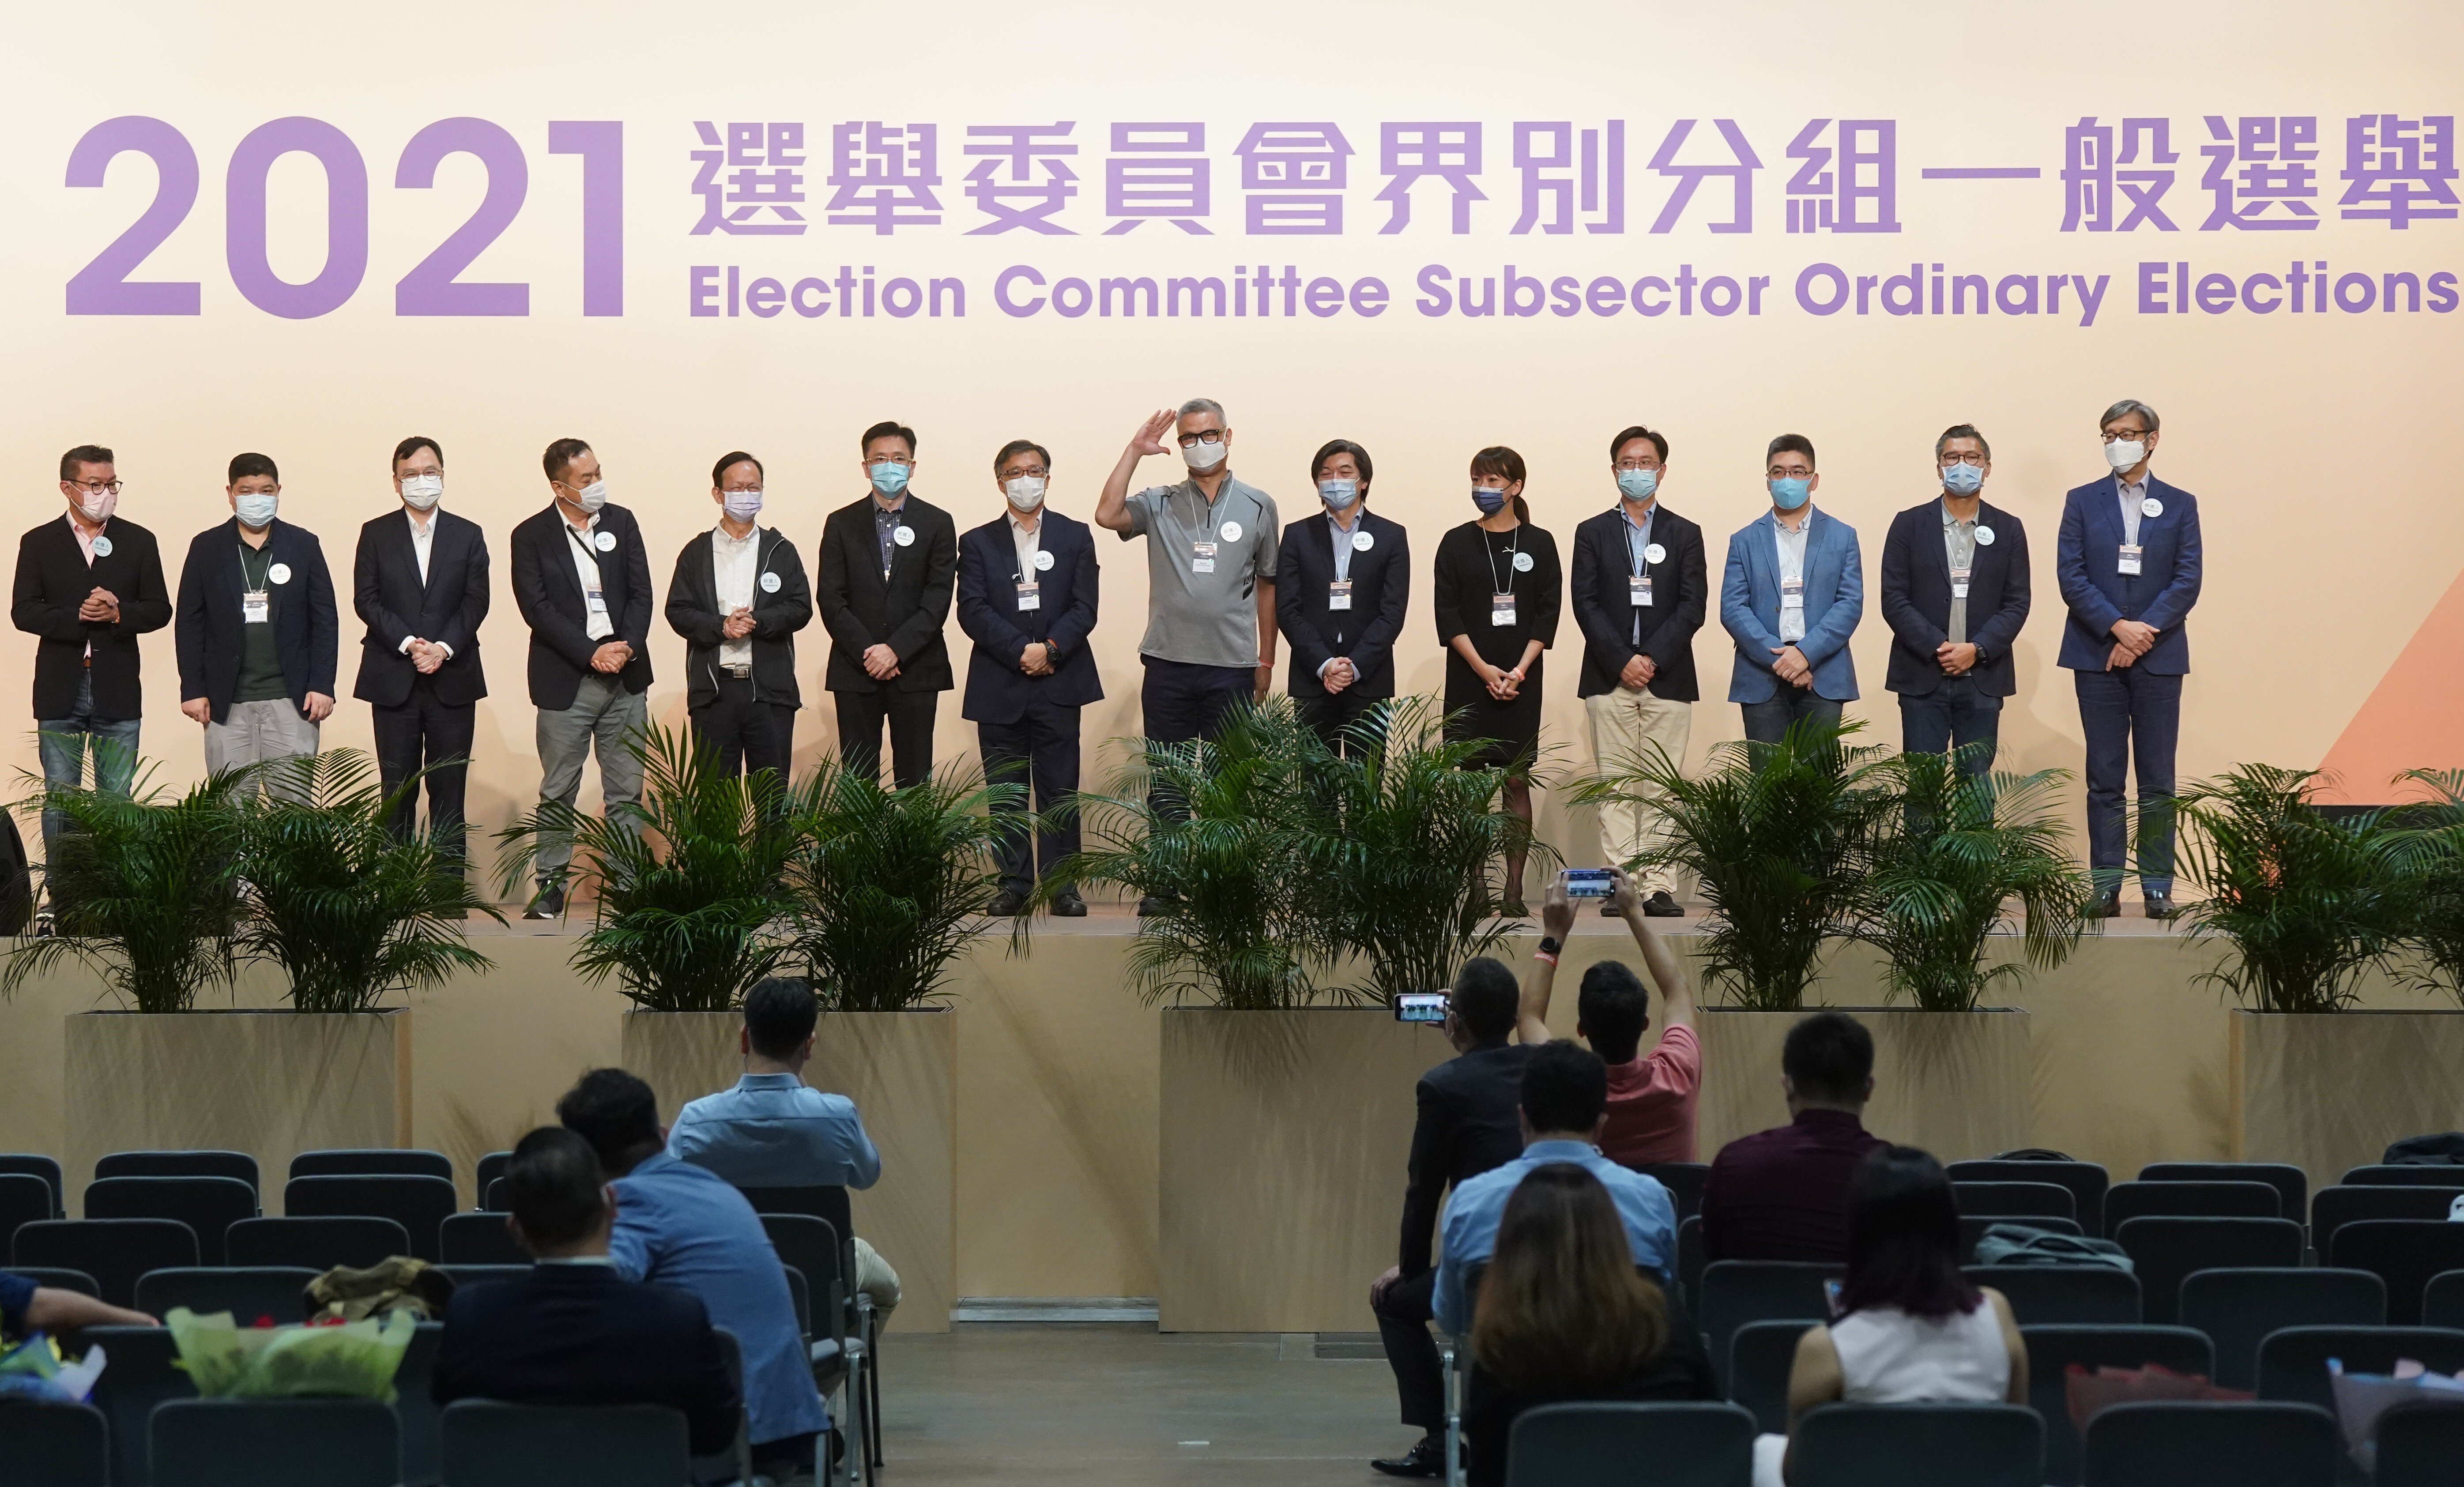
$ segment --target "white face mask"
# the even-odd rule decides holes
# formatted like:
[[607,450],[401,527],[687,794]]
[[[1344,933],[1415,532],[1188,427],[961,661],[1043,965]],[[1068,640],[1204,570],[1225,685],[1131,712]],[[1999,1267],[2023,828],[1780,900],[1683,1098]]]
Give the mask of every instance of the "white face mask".
[[1003,488],[1006,499],[1013,507],[1022,512],[1032,512],[1038,510],[1045,500],[1045,481],[1043,477],[1022,476],[1007,481]]
[[443,484],[441,474],[421,474],[403,478],[399,486],[401,495],[413,509],[423,512],[432,510],[441,498]]
[[1211,470],[1221,463],[1225,455],[1225,446],[1221,442],[1208,443],[1202,440],[1181,449],[1182,456],[1189,469],[1201,471]]
[[763,492],[759,488],[751,490],[736,490],[723,492],[723,508],[727,515],[738,521],[750,522],[758,515],[763,507]]
[[244,492],[236,494],[234,504],[235,514],[242,525],[252,530],[262,530],[275,519],[278,505],[277,493],[270,492]]
[[606,504],[607,492],[604,480],[595,480],[572,493],[574,502],[587,514],[599,512]]
[[2124,471],[2138,465],[2145,456],[2146,451],[2145,442],[2137,440],[2115,440],[2104,445],[2104,452],[2110,467],[2117,472]]

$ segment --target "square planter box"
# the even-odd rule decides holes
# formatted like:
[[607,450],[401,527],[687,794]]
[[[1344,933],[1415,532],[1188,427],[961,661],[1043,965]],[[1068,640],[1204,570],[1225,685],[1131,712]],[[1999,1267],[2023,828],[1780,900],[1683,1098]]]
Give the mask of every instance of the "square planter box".
[[2232,1159],[2293,1164],[2305,1170],[2312,1192],[2334,1184],[2352,1167],[2378,1163],[2389,1142],[2413,1135],[2464,1128],[2464,1011],[2347,1011],[2325,1014],[2275,1014],[2234,1010],[2229,1016],[2229,1090]]
[[[852,1098],[882,1158],[883,1177],[873,1188],[850,1193],[855,1227],[900,1277],[903,1300],[891,1319],[891,1331],[947,1331],[957,1297],[955,1245],[956,1015],[929,1008],[911,1012],[825,1014],[821,1019],[814,1059],[805,1071],[809,1085]],[[671,1123],[689,1101],[734,1085],[743,1072],[738,1013],[667,1013],[636,1011],[624,1016],[621,1063],[653,1086],[663,1123]]]
[[98,1157],[121,1150],[203,1148],[246,1151],[258,1161],[262,1211],[278,1214],[291,1158],[302,1150],[411,1146],[411,1013],[401,1009],[362,1013],[311,1013],[223,1010],[167,1014],[89,1011],[65,1017],[66,1200],[75,1214]]
[[1158,1301],[1161,1328],[1168,1331],[1302,1332],[1375,1330],[1367,1298],[1370,1281],[1394,1262],[1419,1076],[1455,1054],[1441,1033],[1427,1024],[1402,1024],[1379,1008],[1245,1012],[1183,1007],[1164,1012],[1161,1021]]
[[[2029,1014],[2013,1009],[1983,1009],[1968,1013],[1929,1013],[1899,1008],[1840,1007],[1871,1030],[1876,1046],[1875,1093],[1862,1121],[1868,1130],[1892,1142],[1924,1148],[1945,1163],[1986,1157],[2031,1145],[2033,1087]],[[1698,1161],[1708,1162],[1727,1142],[1790,1122],[1781,1084],[1781,1051],[1789,1029],[1807,1013],[1708,1008],[1697,1012],[1705,1072],[1698,1110]]]

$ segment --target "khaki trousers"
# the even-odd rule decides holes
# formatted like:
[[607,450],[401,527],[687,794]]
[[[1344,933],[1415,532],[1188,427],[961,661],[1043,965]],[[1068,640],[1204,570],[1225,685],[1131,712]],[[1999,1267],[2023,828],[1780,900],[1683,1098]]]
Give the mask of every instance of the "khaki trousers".
[[[1629,768],[1639,759],[1653,759],[1655,744],[1675,765],[1683,766],[1690,735],[1691,704],[1621,688],[1584,699],[1596,766],[1604,771]],[[1664,815],[1649,801],[1626,801],[1603,805],[1598,811],[1604,864],[1620,867],[1666,842],[1668,831]],[[1644,894],[1661,891],[1676,892],[1676,876],[1666,868],[1647,868],[1636,873],[1637,887]]]

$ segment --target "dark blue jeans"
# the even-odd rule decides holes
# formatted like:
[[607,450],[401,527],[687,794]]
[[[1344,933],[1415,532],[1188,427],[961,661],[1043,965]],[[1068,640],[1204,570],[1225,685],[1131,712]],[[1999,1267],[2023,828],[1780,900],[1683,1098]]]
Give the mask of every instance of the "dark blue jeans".
[[1790,726],[1801,718],[1815,717],[1836,725],[1840,721],[1843,703],[1823,697],[1811,688],[1799,688],[1781,682],[1771,698],[1759,703],[1741,703],[1745,735],[1749,742],[1779,743]]
[[1930,694],[1900,694],[1903,752],[1943,754],[1971,744],[1982,744],[1983,748],[1962,761],[1964,769],[1973,776],[1989,773],[1997,749],[2002,698],[1982,694],[1972,675],[1944,676]]
[[2169,815],[2161,816],[2150,830],[2145,823],[2151,802],[2168,799],[2174,793],[2182,675],[2157,675],[2135,666],[2109,670],[2074,672],[2085,741],[2085,776],[2089,864],[2101,889],[2113,892],[2126,872],[2126,838],[2123,795],[2125,772],[2135,766],[2140,808],[2143,815],[2137,864],[2143,894],[2171,894],[2174,835]]
[[[130,792],[135,773],[141,728],[140,719],[103,719],[93,716],[91,677],[81,677],[74,712],[66,718],[37,719],[38,750],[47,788],[75,790],[84,785],[85,760],[90,754],[94,761],[94,789],[125,797]],[[58,812],[46,808],[41,822],[46,863],[67,820]]]

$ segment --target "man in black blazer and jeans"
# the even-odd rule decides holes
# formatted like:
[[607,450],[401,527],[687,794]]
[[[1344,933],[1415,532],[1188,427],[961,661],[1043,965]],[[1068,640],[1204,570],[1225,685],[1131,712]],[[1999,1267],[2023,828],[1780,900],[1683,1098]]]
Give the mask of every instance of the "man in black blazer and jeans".
[[[321,546],[313,533],[278,519],[279,475],[274,460],[253,451],[231,460],[227,493],[234,517],[193,538],[180,582],[175,629],[184,714],[202,725],[208,772],[315,755],[323,721],[333,711],[339,650],[339,608]],[[268,789],[305,798],[305,775],[282,769],[266,779]]]
[[878,776],[883,725],[890,727],[895,784],[901,788],[919,782],[930,773],[937,692],[953,689],[953,670],[942,630],[951,610],[957,561],[956,526],[950,514],[913,495],[907,488],[915,463],[915,433],[893,420],[868,428],[860,444],[870,493],[830,514],[825,525],[816,585],[821,616],[833,640],[825,679],[836,707],[842,764],[854,772]]
[[[173,615],[154,535],[115,515],[121,488],[112,449],[91,445],[74,448],[61,457],[59,488],[68,504],[64,520],[45,522],[22,536],[12,593],[12,623],[38,638],[32,697],[46,786],[76,789],[83,784],[86,754],[95,758],[95,789],[126,796],[133,781],[142,713],[139,635],[164,627]],[[56,812],[46,810],[41,823],[47,858],[65,821]]]
[[[401,442],[392,455],[391,473],[401,507],[363,524],[355,555],[355,611],[366,627],[354,696],[371,704],[380,780],[388,795],[424,768],[430,831],[457,859],[463,855],[467,765],[474,738],[475,703],[487,694],[477,634],[490,606],[489,555],[478,524],[439,508],[444,486],[441,448],[433,439],[415,435]],[[409,837],[416,821],[416,791],[404,792],[391,822],[396,835]]]
[[[1002,842],[1003,889],[986,910],[993,915],[1018,914],[1037,883],[1038,847],[1044,869],[1079,849],[1080,828],[1074,810],[1060,810],[1077,792],[1081,760],[1080,711],[1104,695],[1087,642],[1098,616],[1099,566],[1089,527],[1044,506],[1050,458],[1041,445],[1014,439],[995,456],[994,474],[1004,502],[1003,514],[965,534],[959,543],[957,603],[960,627],[974,641],[961,715],[977,723],[986,779],[1030,787],[1035,807],[1054,822],[1034,842],[1022,830]],[[1062,884],[1050,898],[1052,914],[1084,917],[1087,907],[1073,886]]]
[[677,558],[665,611],[671,626],[687,641],[688,716],[703,748],[715,751],[725,775],[772,770],[782,787],[789,778],[794,717],[800,706],[793,636],[811,621],[812,605],[808,579],[796,548],[776,529],[757,525],[763,503],[764,470],[759,459],[739,449],[723,455],[714,468],[712,497],[720,510],[716,526],[690,540]]
[[1422,1428],[1424,1437],[1403,1455],[1371,1462],[1378,1472],[1397,1476],[1432,1477],[1443,1475],[1444,1409],[1441,1363],[1430,1333],[1436,1275],[1433,1257],[1436,1225],[1447,1189],[1521,1156],[1520,1097],[1522,1074],[1536,1045],[1508,1043],[1517,1022],[1521,991],[1507,967],[1485,955],[1466,962],[1453,986],[1443,1032],[1460,1056],[1428,1071],[1416,1087],[1418,1115],[1411,1148],[1397,1264],[1374,1280],[1370,1296],[1388,1360],[1397,1376],[1402,1423]]
[[[654,606],[647,555],[637,522],[627,510],[609,504],[601,462],[586,442],[563,438],[547,447],[541,462],[553,497],[550,507],[517,525],[512,539],[513,585],[517,606],[530,629],[528,689],[538,712],[537,743],[543,773],[539,805],[570,808],[578,796],[583,769],[596,747],[605,810],[634,803],[640,796],[643,769],[633,748],[647,722],[644,693],[652,679],[646,643]],[[564,911],[563,881],[572,852],[568,833],[543,832],[534,864],[539,889],[523,917],[554,920]]]
[[1970,744],[1982,745],[1962,765],[1973,776],[1989,772],[1995,754],[2002,700],[2016,690],[2012,646],[2030,611],[2031,594],[2028,550],[2023,526],[2015,515],[1982,502],[1980,492],[1990,472],[1990,448],[1977,428],[1964,424],[1949,427],[1936,441],[1941,495],[1897,514],[1888,532],[1881,562],[1880,610],[1894,635],[1885,686],[1899,696],[1905,753],[1941,753]]
[[1410,591],[1410,558],[1405,528],[1369,511],[1366,504],[1374,470],[1368,451],[1353,441],[1337,439],[1321,448],[1311,469],[1324,511],[1285,526],[1280,542],[1274,595],[1278,624],[1291,649],[1287,687],[1301,719],[1332,747],[1338,744],[1343,730],[1378,701],[1396,694],[1392,646],[1405,618]]

